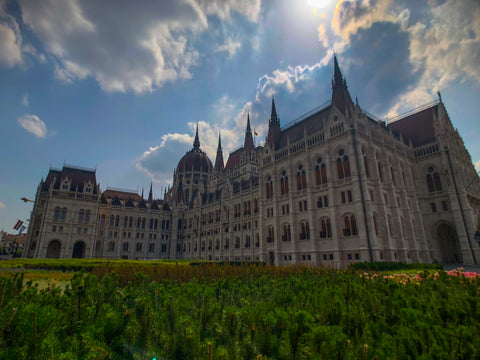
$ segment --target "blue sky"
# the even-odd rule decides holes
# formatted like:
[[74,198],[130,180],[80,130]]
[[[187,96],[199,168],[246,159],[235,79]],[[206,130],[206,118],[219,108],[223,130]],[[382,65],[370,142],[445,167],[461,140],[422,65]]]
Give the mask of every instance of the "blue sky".
[[159,197],[170,183],[176,163],[192,145],[195,126],[198,121],[201,147],[214,159],[218,136],[221,130],[224,156],[242,144],[247,114],[258,134],[256,144],[264,142],[272,95],[275,99],[281,123],[285,124],[330,99],[330,83],[333,72],[332,57],[335,50],[352,96],[357,97],[362,108],[382,119],[390,118],[436,99],[439,90],[454,125],[459,131],[474,162],[480,166],[480,3],[476,0],[413,1],[373,0],[346,1],[310,0],[200,0],[168,1],[24,0],[16,1],[0,0],[0,169],[0,228],[10,232],[17,219],[27,220],[33,205],[20,202],[21,197],[34,198],[37,185],[51,167],[62,167],[64,163],[97,169],[97,180],[104,190],[107,186],[140,191],[153,183],[154,195]]

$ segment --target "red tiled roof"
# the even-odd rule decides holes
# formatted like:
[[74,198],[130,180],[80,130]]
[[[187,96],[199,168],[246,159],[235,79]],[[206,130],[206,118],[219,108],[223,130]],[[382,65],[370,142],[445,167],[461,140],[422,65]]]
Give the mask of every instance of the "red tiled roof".
[[230,154],[227,160],[227,164],[225,166],[225,170],[229,170],[232,169],[238,165],[240,161],[241,155],[243,151],[244,148],[243,147],[239,149]]
[[410,139],[413,146],[418,146],[435,140],[434,123],[434,116],[438,111],[438,104],[395,121],[387,125],[392,131],[402,135],[405,140]]

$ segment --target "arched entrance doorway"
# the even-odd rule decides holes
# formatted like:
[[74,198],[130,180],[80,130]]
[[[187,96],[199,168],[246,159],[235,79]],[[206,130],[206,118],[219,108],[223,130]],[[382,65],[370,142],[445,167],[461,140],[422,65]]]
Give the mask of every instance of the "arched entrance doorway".
[[85,245],[83,241],[77,241],[74,245],[73,249],[72,258],[84,258],[85,256]]
[[58,258],[60,257],[61,243],[57,240],[52,240],[48,245],[47,249],[46,258]]
[[454,227],[446,223],[441,223],[437,228],[436,233],[436,237],[438,241],[438,246],[437,253],[440,257],[439,261],[443,263],[463,262],[463,258],[460,249],[457,232]]

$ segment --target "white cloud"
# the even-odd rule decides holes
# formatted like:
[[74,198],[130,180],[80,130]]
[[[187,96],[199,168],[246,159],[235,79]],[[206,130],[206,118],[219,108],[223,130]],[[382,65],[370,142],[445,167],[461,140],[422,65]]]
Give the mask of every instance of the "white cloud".
[[231,38],[227,38],[226,42],[224,44],[216,46],[216,52],[225,52],[227,53],[229,58],[232,58],[235,54],[236,52],[242,45],[240,41],[235,41]]
[[480,160],[475,163],[475,168],[477,172],[480,172]]
[[7,206],[2,202],[0,200],[0,208],[4,208]]
[[22,100],[22,104],[26,107],[28,107],[29,106],[28,93],[27,93],[23,95]]
[[318,34],[318,38],[323,47],[328,47],[328,37],[326,33],[326,29],[324,24],[322,24],[317,28]]
[[17,120],[20,125],[25,129],[35,135],[36,137],[41,138],[45,138],[47,134],[47,129],[46,124],[35,115],[28,114],[21,117]]
[[[193,69],[198,64],[200,56],[194,45],[198,35],[209,28],[208,16],[215,16],[224,22],[231,21],[231,14],[236,13],[252,21],[258,21],[260,10],[260,0],[229,1],[217,0],[202,0],[123,2],[119,4],[104,1],[48,0],[43,1],[29,0],[22,0],[20,4],[24,23],[34,32],[43,44],[47,53],[53,55],[56,78],[68,83],[88,77],[93,77],[105,91],[115,92],[133,91],[137,93],[150,92],[168,82],[191,78]],[[231,57],[239,47],[236,42],[226,42],[221,49]]]
[[0,0],[0,65],[3,65],[7,67],[11,67],[22,63],[22,52],[21,54],[22,38],[18,24],[13,16],[8,15],[5,10],[6,4],[6,0]]

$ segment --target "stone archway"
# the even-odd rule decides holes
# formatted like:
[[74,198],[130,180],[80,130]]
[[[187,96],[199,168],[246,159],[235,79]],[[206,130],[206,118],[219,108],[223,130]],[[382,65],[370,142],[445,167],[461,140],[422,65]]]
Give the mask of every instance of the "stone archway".
[[60,256],[61,245],[60,241],[56,240],[52,240],[48,245],[47,249],[46,258],[59,258]]
[[463,259],[456,230],[453,226],[447,223],[441,223],[436,230],[435,236],[437,240],[437,253],[439,257],[439,261],[443,263],[448,263],[463,262]]
[[72,258],[84,258],[85,256],[85,243],[82,241],[77,241],[74,245],[73,249]]

